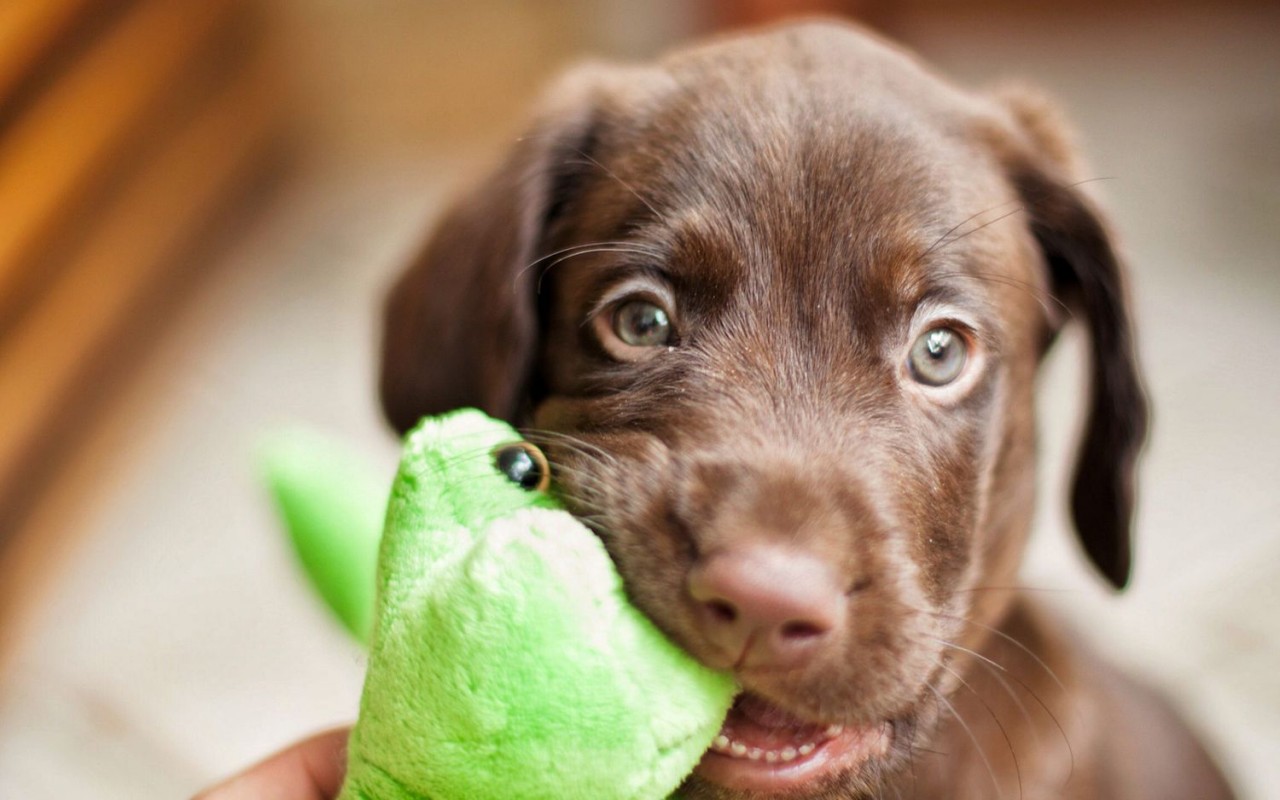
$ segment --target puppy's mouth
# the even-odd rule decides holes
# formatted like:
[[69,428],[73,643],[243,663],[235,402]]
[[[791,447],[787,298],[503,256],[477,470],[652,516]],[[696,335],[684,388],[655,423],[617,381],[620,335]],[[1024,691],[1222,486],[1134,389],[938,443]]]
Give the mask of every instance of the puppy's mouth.
[[889,721],[860,726],[816,724],[802,720],[755,695],[743,694],[738,698],[727,717],[719,734],[695,770],[697,777],[732,790],[759,792],[779,792],[806,787],[858,771],[870,760],[888,754],[892,742],[893,726]]

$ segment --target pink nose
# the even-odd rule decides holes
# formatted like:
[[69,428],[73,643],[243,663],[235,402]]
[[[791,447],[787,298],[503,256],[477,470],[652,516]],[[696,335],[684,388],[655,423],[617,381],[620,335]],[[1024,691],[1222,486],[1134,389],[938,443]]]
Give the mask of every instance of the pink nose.
[[707,640],[734,659],[734,665],[767,668],[791,668],[800,666],[839,637],[844,619],[845,597],[833,569],[817,558],[778,547],[756,545],[714,554],[691,570],[687,585],[696,605],[698,621]]

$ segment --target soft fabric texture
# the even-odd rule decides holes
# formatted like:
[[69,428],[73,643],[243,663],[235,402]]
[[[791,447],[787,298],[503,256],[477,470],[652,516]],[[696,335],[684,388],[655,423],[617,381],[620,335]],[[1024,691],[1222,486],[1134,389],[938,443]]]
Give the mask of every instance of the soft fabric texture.
[[362,641],[367,641],[372,622],[378,545],[387,502],[386,479],[345,448],[316,433],[303,429],[283,431],[264,443],[259,454],[266,480],[288,531],[295,550],[312,583],[350,633]]
[[370,643],[370,660],[358,719],[351,736],[344,800],[537,800],[662,800],[690,773],[718,731],[736,690],[730,678],[701,666],[671,642],[626,599],[620,579],[600,540],[544,493],[520,488],[494,467],[494,447],[520,440],[508,425],[469,409],[424,421],[408,435],[389,504],[378,560],[376,609]]

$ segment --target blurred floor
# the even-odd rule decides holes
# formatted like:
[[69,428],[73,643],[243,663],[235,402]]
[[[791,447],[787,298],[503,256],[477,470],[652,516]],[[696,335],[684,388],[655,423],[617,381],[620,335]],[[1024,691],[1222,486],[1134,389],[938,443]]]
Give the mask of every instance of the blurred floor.
[[[327,158],[308,159],[249,235],[231,245],[175,331],[153,349],[106,424],[93,435],[42,512],[45,522],[75,528],[81,544],[58,577],[0,695],[0,798],[156,798],[180,796],[309,730],[354,716],[363,660],[300,583],[254,478],[251,455],[258,435],[280,424],[303,419],[355,441],[391,468],[395,448],[376,415],[373,385],[378,298],[472,152],[477,131],[509,112],[495,106],[481,122],[455,118],[453,133],[428,148],[413,145],[413,135],[371,143],[349,138]],[[1280,14],[1177,13],[1146,20],[1039,23],[956,16],[901,17],[898,29],[949,73],[970,83],[1019,74],[1054,91],[1077,122],[1104,195],[1132,255],[1143,348],[1157,408],[1157,425],[1144,475],[1137,574],[1133,591],[1111,599],[1081,565],[1061,519],[1061,481],[1078,395],[1071,339],[1047,371],[1043,408],[1045,478],[1041,519],[1026,578],[1116,656],[1170,688],[1217,744],[1250,797],[1264,797],[1280,783],[1280,588],[1280,491],[1280,428],[1270,407],[1280,395],[1280,372],[1270,367],[1269,344],[1280,339],[1280,275],[1276,259],[1280,210]],[[531,83],[585,41],[557,42],[554,28],[532,52],[507,58],[517,87]],[[403,75],[406,42],[434,35],[424,17],[421,31],[399,30],[398,48],[357,48],[343,58],[378,60]],[[476,22],[500,41],[520,42],[521,25],[552,24],[498,15]],[[377,73],[378,63],[361,63],[344,74]],[[353,130],[350,118],[332,123],[338,132]]]

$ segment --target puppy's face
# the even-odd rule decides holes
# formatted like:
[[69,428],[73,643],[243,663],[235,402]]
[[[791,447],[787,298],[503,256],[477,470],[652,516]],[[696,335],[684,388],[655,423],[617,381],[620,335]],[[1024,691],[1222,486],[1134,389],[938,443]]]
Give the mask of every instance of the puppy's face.
[[[1030,392],[1036,360],[1048,337],[1048,276],[1025,225],[983,225],[1016,207],[1014,192],[980,147],[923,122],[890,98],[875,104],[858,103],[858,82],[817,82],[806,69],[783,61],[766,79],[697,86],[635,130],[623,125],[591,153],[601,166],[579,184],[548,251],[562,253],[540,271],[544,329],[533,428],[574,434],[573,444],[548,443],[567,500],[604,538],[636,603],[687,649],[708,664],[734,670],[755,709],[740,705],[700,775],[741,789],[768,789],[857,776],[868,758],[893,755],[948,684],[946,641],[974,645],[965,621],[976,586],[1010,586],[1032,493]],[[807,652],[790,658],[785,641],[769,649],[767,620],[736,637],[696,591],[699,572],[730,558],[766,585],[764,602],[785,603],[789,574],[821,563],[799,578],[824,590],[780,624],[821,618],[828,631],[796,645]],[[726,588],[718,593],[723,617],[747,603]],[[649,129],[663,132],[662,150],[653,153]],[[783,97],[768,81],[792,87]],[[774,722],[758,723],[766,707]]]
[[[1032,509],[1034,372],[1068,302],[1082,310],[1096,337],[1111,340],[1096,359],[1094,417],[1139,398],[1122,306],[1097,311],[1097,292],[1120,298],[1114,258],[1088,205],[1052,176],[1064,152],[1035,117],[953,91],[901,55],[846,28],[807,25],[691,51],[650,69],[579,74],[505,171],[517,173],[456,208],[422,261],[392,294],[383,389],[392,418],[404,426],[419,415],[465,402],[526,421],[553,461],[563,499],[606,542],[634,602],[680,644],[706,664],[733,671],[745,691],[688,787],[691,797],[810,796],[873,790],[876,777],[900,764],[957,685],[954,656],[980,647],[1008,595],[982,589],[1012,585]],[[1081,466],[1114,502],[1085,542],[1117,583],[1127,574],[1128,466],[1136,440],[1093,429],[1105,462]],[[483,253],[464,282],[489,285],[492,297],[421,298],[445,279],[468,242]],[[1093,273],[1053,246],[1063,237],[1085,251]],[[505,197],[509,243],[482,220],[500,218]],[[414,361],[458,359],[435,375]]]

